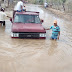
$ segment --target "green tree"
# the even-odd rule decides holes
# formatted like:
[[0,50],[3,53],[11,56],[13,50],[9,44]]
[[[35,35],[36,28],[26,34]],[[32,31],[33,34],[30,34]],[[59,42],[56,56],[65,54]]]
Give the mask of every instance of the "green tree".
[[67,0],[62,0],[63,3],[67,2],[65,1]]
[[43,4],[43,0],[39,0],[39,3],[42,4]]

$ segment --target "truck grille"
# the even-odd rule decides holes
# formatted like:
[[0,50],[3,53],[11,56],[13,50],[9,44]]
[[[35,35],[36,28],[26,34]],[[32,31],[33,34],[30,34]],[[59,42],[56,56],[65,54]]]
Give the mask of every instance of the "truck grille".
[[39,33],[19,33],[19,38],[39,38]]

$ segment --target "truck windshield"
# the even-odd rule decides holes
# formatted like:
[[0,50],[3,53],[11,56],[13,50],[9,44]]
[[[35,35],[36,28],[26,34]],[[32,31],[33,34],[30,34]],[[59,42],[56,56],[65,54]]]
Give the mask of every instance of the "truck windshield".
[[29,15],[17,14],[14,19],[14,23],[38,23],[36,24],[40,23],[40,19],[38,15]]

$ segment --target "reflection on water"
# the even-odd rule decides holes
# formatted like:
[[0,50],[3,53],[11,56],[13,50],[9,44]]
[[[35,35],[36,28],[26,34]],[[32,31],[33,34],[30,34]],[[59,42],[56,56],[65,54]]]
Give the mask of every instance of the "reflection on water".
[[52,24],[53,26],[53,22],[56,18],[58,21],[58,25],[59,25],[61,29],[61,33],[60,40],[58,41],[52,41],[49,39],[51,35],[51,29],[49,32],[48,30],[46,31],[47,35],[47,38],[45,40],[35,39],[11,39],[10,35],[11,29],[11,23],[8,21],[6,21],[6,27],[2,27],[0,24],[0,72],[72,72],[72,28],[71,30],[72,26],[71,23],[62,19],[58,18],[53,15],[49,13],[45,10],[45,11],[38,7],[39,6],[32,5],[30,6],[26,6],[28,10],[30,9],[36,11],[34,10],[39,11],[40,11],[40,17],[44,19],[44,21],[43,25],[45,28],[49,28]]
[[54,55],[52,54],[56,53],[57,43],[57,41],[52,41],[50,45],[50,47],[48,51],[48,55]]

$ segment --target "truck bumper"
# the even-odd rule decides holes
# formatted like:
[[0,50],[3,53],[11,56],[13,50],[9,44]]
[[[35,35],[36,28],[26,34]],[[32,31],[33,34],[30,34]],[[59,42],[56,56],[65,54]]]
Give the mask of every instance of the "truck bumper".
[[13,38],[20,38],[33,39],[45,39],[46,37],[46,33],[13,33],[12,31],[11,36]]

